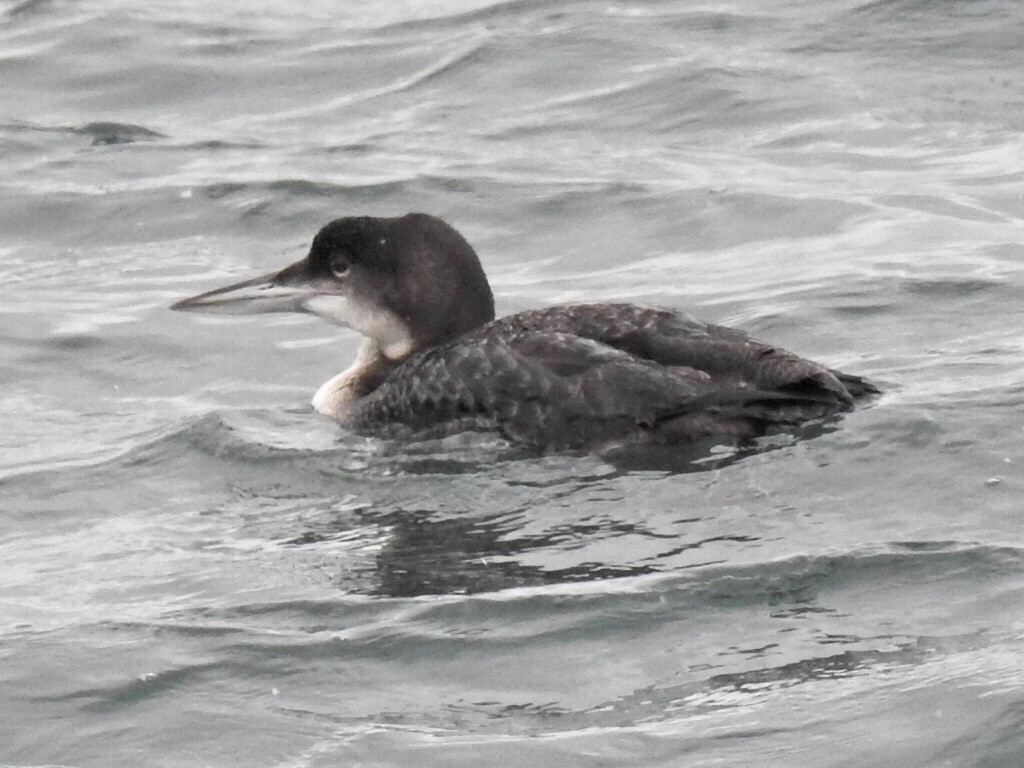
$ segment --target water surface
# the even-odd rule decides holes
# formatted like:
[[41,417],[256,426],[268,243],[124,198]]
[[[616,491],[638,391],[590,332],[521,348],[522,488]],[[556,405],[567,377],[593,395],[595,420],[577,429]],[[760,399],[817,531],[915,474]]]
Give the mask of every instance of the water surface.
[[[12,765],[519,765],[1010,766],[1024,763],[1024,550],[1020,522],[1024,433],[1024,59],[1024,17],[1010,0],[591,2],[553,0],[241,5],[29,0],[0,5],[0,511],[0,723],[0,763]],[[528,456],[493,441],[401,446],[355,437],[324,421],[307,406],[315,387],[349,363],[359,339],[306,318],[207,318],[169,313],[173,300],[300,259],[317,227],[340,215],[391,215],[422,209],[451,221],[478,249],[503,312],[560,302],[619,298],[685,309],[882,383],[881,400],[803,439],[781,438],[734,462],[719,454],[697,467],[630,468],[587,456]]]

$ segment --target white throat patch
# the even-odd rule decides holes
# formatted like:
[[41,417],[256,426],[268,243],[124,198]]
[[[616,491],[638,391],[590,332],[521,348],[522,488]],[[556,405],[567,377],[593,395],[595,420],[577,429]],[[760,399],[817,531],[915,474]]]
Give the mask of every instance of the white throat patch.
[[355,301],[349,296],[341,294],[320,294],[308,297],[304,303],[307,310],[332,323],[352,328],[373,341],[377,352],[390,360],[397,360],[409,354],[413,349],[413,339],[407,326],[394,314],[378,307],[370,307]]

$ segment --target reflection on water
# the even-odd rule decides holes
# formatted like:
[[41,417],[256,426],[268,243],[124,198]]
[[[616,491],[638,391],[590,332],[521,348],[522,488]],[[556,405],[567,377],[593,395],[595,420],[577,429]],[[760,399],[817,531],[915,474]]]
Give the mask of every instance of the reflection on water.
[[390,597],[406,597],[425,594],[470,593],[498,591],[506,588],[637,575],[654,572],[654,567],[644,565],[626,566],[598,563],[580,563],[567,567],[553,569],[518,561],[524,553],[556,546],[589,535],[613,535],[612,526],[590,525],[566,526],[564,530],[553,530],[541,535],[517,537],[501,525],[489,525],[478,520],[430,522],[429,515],[421,511],[409,511],[390,514],[378,522],[389,527],[389,537],[376,558],[380,582],[379,593]]

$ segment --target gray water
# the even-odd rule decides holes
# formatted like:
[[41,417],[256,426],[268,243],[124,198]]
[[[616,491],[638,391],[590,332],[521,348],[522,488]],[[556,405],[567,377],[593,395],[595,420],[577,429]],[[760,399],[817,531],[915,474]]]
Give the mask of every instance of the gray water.
[[[2,765],[303,766],[1018,766],[1024,763],[1024,543],[1021,532],[1024,424],[1024,13],[1014,0],[736,0],[726,3],[542,0],[275,4],[5,0],[0,21],[0,757]],[[617,298],[686,309],[881,383],[886,393],[872,405],[800,438],[779,436],[745,457],[716,452],[692,467],[622,467],[595,457],[517,454],[496,440],[401,446],[350,436],[309,409],[314,388],[350,363],[359,339],[307,317],[207,318],[168,312],[171,301],[300,259],[317,227],[342,214],[396,215],[414,209],[445,217],[477,247],[503,312],[567,301]]]

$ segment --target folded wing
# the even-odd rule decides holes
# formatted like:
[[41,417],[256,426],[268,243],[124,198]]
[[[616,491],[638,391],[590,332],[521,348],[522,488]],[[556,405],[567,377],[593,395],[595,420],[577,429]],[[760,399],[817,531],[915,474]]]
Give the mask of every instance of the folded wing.
[[737,330],[705,324],[680,313],[613,304],[537,310],[507,317],[447,345],[432,349],[407,361],[362,402],[353,425],[374,432],[444,434],[475,428],[497,429],[512,441],[554,448],[590,447],[611,441],[680,442],[716,436],[733,442],[761,434],[774,425],[786,426],[850,409],[855,399],[875,389],[856,377],[839,374],[787,351],[753,340]]

